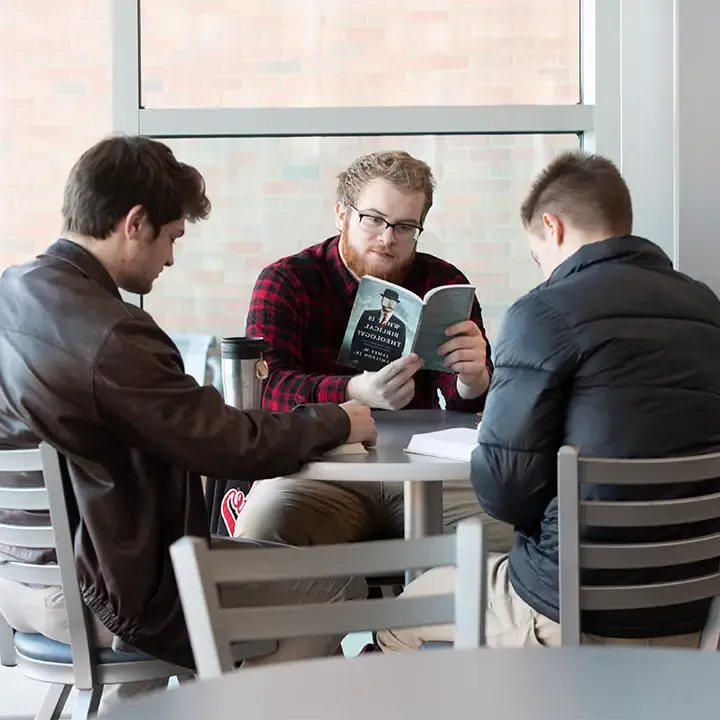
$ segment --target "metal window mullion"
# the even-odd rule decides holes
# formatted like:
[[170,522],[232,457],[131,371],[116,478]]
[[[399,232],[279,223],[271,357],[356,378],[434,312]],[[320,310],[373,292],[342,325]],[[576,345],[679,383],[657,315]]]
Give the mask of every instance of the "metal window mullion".
[[342,108],[197,108],[139,109],[138,133],[160,138],[355,136],[410,135],[434,135],[584,133],[594,130],[595,107],[588,105],[501,105],[495,106],[445,106]]
[[[140,46],[140,0],[112,0],[112,133],[138,134],[141,90],[140,71],[141,67]],[[142,296],[121,291],[122,296],[125,301],[142,307]]]
[[113,132],[122,132],[135,135],[138,131],[138,118],[140,106],[140,27],[139,22],[140,0],[113,0],[112,5],[112,128]]
[[594,108],[593,126],[583,134],[583,147],[587,150],[605,155],[620,165],[622,160],[621,113],[622,90],[621,83],[621,0],[581,0],[581,88],[583,102]]

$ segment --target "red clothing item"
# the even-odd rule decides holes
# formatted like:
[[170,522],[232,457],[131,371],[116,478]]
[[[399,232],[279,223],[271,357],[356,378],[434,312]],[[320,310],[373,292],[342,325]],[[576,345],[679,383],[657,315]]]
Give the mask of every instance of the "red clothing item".
[[[266,357],[270,370],[264,389],[263,408],[273,411],[286,411],[301,403],[346,402],[346,384],[357,371],[336,363],[359,283],[342,262],[339,251],[339,237],[334,237],[299,253],[279,260],[262,271],[254,287],[247,322],[247,335],[265,338],[271,348]],[[455,374],[420,370],[415,377],[415,395],[407,409],[427,409],[439,407],[437,389],[442,392],[449,410],[480,412],[484,407],[485,395],[473,400],[464,400],[457,394]],[[422,298],[429,290],[442,285],[468,284],[467,278],[453,265],[426,253],[417,253],[402,285]],[[487,341],[479,303],[475,298],[471,316]],[[493,369],[488,343],[487,365],[490,375]]]

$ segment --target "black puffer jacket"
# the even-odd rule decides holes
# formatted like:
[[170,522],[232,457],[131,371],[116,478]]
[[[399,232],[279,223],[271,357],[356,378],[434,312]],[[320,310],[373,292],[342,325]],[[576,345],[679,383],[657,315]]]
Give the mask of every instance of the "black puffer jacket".
[[[720,451],[720,302],[709,288],[673,270],[670,260],[654,243],[630,235],[587,245],[557,268],[551,278],[514,304],[507,314],[496,349],[495,372],[472,461],[472,481],[485,511],[517,528],[510,559],[510,579],[516,591],[532,608],[556,621],[558,617],[558,543],[556,453],[564,443],[578,447],[583,455],[599,457],[661,457]],[[583,614],[583,630],[606,637],[658,637],[699,631],[707,618],[708,603],[704,601],[666,608]],[[591,486],[580,489],[585,498],[616,500],[677,498],[691,493],[720,492],[720,480],[694,484],[647,487]],[[597,572],[582,579],[591,584],[624,584],[631,576],[635,582],[656,582],[687,577],[687,565],[645,571]],[[690,529],[675,526],[656,531],[590,528],[593,540],[638,542],[687,537]],[[720,518],[701,527],[702,532],[720,532]],[[717,570],[717,560],[704,562],[708,573]]]

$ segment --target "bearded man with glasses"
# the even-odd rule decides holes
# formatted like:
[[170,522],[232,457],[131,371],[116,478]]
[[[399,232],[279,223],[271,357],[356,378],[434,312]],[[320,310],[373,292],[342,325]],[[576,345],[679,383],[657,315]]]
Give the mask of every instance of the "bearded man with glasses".
[[[437,349],[452,374],[424,370],[417,355],[404,356],[374,372],[357,372],[336,362],[362,275],[369,275],[398,284],[421,297],[437,286],[469,283],[464,274],[450,263],[417,249],[427,215],[432,205],[435,182],[429,165],[403,151],[377,152],[359,158],[339,175],[335,211],[336,236],[268,266],[261,273],[254,288],[247,323],[247,335],[263,336],[270,346],[267,358],[269,367],[262,407],[279,412],[307,402],[343,402],[354,398],[373,408],[386,410],[439,408],[438,393],[442,393],[447,409],[475,414],[483,410],[493,368],[479,304],[475,299],[470,319],[447,328],[447,340]],[[302,545],[335,543],[403,536],[403,489],[382,483],[359,483],[352,486],[277,477],[254,484],[235,528],[238,536]],[[459,520],[483,513],[470,483],[444,484],[443,513],[446,528],[454,528]],[[513,528],[487,517],[492,550],[509,551]]]

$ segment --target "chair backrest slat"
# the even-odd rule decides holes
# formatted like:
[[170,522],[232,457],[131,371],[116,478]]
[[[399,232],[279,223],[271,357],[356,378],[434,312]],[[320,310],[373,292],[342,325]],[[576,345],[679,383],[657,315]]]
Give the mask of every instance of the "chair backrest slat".
[[[345,633],[363,630],[455,623],[456,647],[477,647],[485,643],[484,631],[486,556],[484,549],[484,528],[478,519],[459,523],[456,535],[438,536],[409,541],[400,540],[302,548],[249,548],[242,550],[210,550],[204,541],[197,538],[184,538],[171,545],[171,555],[199,675],[203,677],[217,675],[234,669],[230,647],[233,642]],[[345,577],[397,572],[451,564],[457,565],[456,594],[408,598],[399,603],[392,599],[259,607],[221,608],[218,588],[220,584],[318,578]]]
[[582,501],[579,511],[579,521],[581,525],[599,527],[647,527],[699,522],[720,517],[720,493],[689,498],[652,501],[628,501],[618,502]]
[[[53,548],[55,544],[54,532],[49,524],[42,525],[32,524],[28,525],[0,523],[0,543],[13,546],[31,548]],[[2,485],[0,489],[0,509],[7,510],[49,511],[49,501],[46,489],[42,485],[38,487],[10,486]],[[42,458],[39,448],[22,450],[0,450],[0,473],[33,472],[42,471]]]
[[29,510],[36,511],[49,510],[47,493],[44,487],[34,487],[30,488],[20,487],[0,487],[0,508],[11,510]]
[[669,565],[684,564],[720,557],[720,533],[673,542],[616,545],[606,544],[580,544],[580,564],[582,568],[603,569],[628,569],[642,567],[664,567]]
[[698,481],[720,477],[720,453],[684,457],[636,459],[580,458],[579,479],[580,483],[619,485],[638,485],[667,484]]
[[607,570],[623,570],[666,567],[720,559],[720,533],[686,538],[681,540],[643,543],[580,542],[580,527],[613,528],[652,528],[682,525],[720,518],[720,493],[668,500],[602,502],[581,500],[580,484],[629,485],[642,486],[691,483],[720,477],[720,454],[664,459],[601,459],[580,457],[575,448],[563,447],[558,454],[559,579],[560,599],[561,641],[563,645],[579,644],[581,639],[580,610],[626,610],[677,605],[720,595],[720,573],[693,576],[672,582],[609,586],[580,585],[580,569]]
[[58,566],[54,564],[42,565],[5,561],[0,560],[0,576],[5,579],[28,584],[53,586],[61,584],[60,572]]
[[585,610],[625,610],[668,606],[710,598],[720,594],[720,573],[714,573],[710,575],[672,582],[643,585],[619,586],[581,586],[580,599],[581,608]]
[[43,468],[38,450],[34,448],[33,449],[15,450],[0,450],[0,473],[25,472],[42,472]]
[[261,640],[269,637],[286,638],[325,634],[340,634],[379,629],[414,627],[444,623],[453,623],[455,619],[454,595],[433,595],[415,598],[411,602],[397,602],[394,597],[376,600],[361,600],[324,604],[307,604],[288,606],[221,609],[219,617],[219,631],[228,636],[237,636],[239,627],[243,640]]
[[55,543],[53,529],[49,526],[41,526],[37,527],[29,526],[20,526],[4,524],[0,524],[0,543],[13,546],[33,548],[53,548]]
[[[400,569],[415,570],[423,568],[454,564],[456,560],[456,538],[450,534],[445,536],[421,538],[410,543],[399,543],[393,540],[352,544],[308,547],[278,548],[254,548],[243,557],[242,580],[246,582],[280,581],[313,578],[328,578],[358,575],[382,575],[396,572]],[[209,557],[213,577],[216,583],[237,582],[236,550],[214,550]]]

